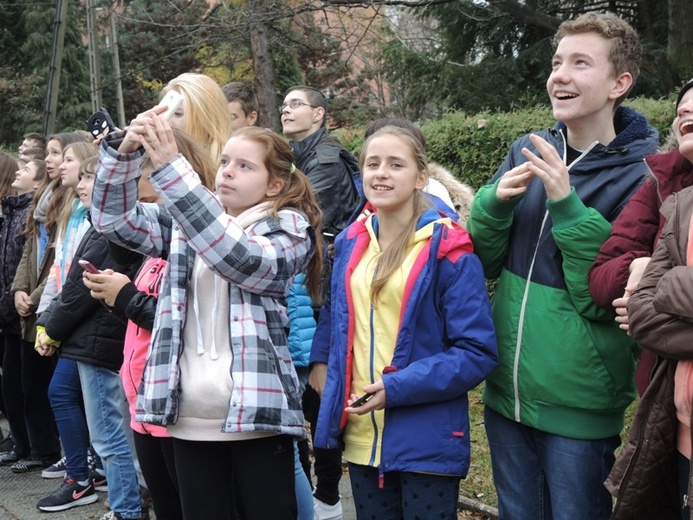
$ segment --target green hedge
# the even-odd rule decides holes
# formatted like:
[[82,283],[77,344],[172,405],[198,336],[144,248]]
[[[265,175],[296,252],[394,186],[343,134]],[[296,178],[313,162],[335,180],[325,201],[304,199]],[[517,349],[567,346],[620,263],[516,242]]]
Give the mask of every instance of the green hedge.
[[[485,184],[504,160],[511,143],[519,137],[529,132],[550,128],[555,124],[550,107],[539,106],[529,109],[520,109],[507,113],[483,113],[471,115],[460,112],[452,112],[439,119],[429,121],[423,124],[421,128],[427,140],[427,153],[430,160],[439,163],[449,169],[460,179],[476,188]],[[668,136],[670,127],[674,117],[673,101],[636,98],[625,103],[647,117],[651,125],[658,129],[662,141]],[[363,141],[363,129],[354,129],[347,131],[335,132],[350,151],[358,153]]]

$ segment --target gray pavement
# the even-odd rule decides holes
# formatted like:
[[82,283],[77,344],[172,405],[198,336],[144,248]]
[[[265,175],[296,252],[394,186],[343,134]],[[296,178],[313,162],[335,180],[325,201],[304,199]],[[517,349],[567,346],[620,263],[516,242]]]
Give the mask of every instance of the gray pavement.
[[[107,497],[107,493],[98,493],[99,499],[96,503],[67,510],[62,512],[50,513],[41,512],[36,507],[36,502],[54,491],[60,484],[60,479],[43,479],[38,471],[19,475],[12,473],[9,467],[0,467],[0,520],[59,520],[66,519],[75,520],[98,519],[108,511],[103,504]],[[344,511],[344,520],[355,520],[355,515],[348,476],[344,474],[340,486]],[[7,422],[3,417],[0,421],[0,429],[8,436],[8,427]],[[152,513],[151,518],[155,518]]]

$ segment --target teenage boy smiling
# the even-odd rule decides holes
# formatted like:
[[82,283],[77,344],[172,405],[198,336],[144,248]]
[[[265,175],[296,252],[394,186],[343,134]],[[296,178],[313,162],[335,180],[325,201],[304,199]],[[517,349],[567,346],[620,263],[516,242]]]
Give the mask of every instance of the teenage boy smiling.
[[501,520],[548,519],[593,520],[609,519],[612,499],[602,484],[613,464],[626,409],[634,396],[633,378],[637,346],[613,321],[613,314],[598,308],[588,294],[587,273],[619,212],[643,180],[646,170],[642,158],[656,149],[659,137],[640,114],[619,105],[630,91],[638,75],[641,50],[636,31],[614,14],[590,13],[562,24],[557,33],[558,44],[546,86],[557,123],[551,130],[528,135],[515,142],[490,184],[477,192],[468,227],[488,278],[500,277],[493,304],[499,351],[499,365],[487,380],[485,394],[485,419]]

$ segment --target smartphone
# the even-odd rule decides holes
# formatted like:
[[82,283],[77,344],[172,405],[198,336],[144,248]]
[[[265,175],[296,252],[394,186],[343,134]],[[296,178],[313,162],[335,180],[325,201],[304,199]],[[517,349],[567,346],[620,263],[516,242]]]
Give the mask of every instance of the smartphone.
[[79,265],[86,271],[93,274],[99,274],[100,272],[95,266],[88,261],[81,258],[78,262]]
[[162,106],[166,105],[168,107],[166,111],[161,114],[160,113],[160,117],[167,119],[167,120],[171,118],[175,112],[176,112],[183,102],[183,96],[178,92],[174,90],[169,90],[164,97],[158,104],[157,106]]
[[367,393],[355,401],[350,405],[350,407],[355,408],[359,407],[363,405],[369,401],[375,394],[376,393]]
[[115,131],[116,126],[106,108],[101,107],[98,111],[91,115],[87,121],[86,119],[87,128],[91,135],[96,138],[106,130],[110,132]]

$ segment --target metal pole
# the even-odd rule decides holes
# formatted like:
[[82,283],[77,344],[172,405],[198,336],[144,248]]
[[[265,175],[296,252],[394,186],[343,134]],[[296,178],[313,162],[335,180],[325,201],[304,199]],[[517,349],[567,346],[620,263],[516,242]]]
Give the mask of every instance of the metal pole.
[[100,76],[100,53],[98,41],[98,28],[96,16],[96,9],[92,0],[86,0],[87,37],[90,75],[90,90],[92,105],[92,111],[95,112],[102,106],[102,96]]
[[61,65],[63,53],[67,13],[67,0],[56,0],[56,12],[53,31],[53,41],[51,58],[49,66],[46,99],[46,103],[44,109],[42,131],[46,136],[55,132],[55,128],[61,71]]
[[122,83],[121,72],[119,60],[119,50],[116,31],[115,19],[113,9],[109,13],[109,19],[112,44],[112,55],[113,65],[116,87],[116,97],[118,117],[118,126],[121,128],[125,128],[126,124]]

